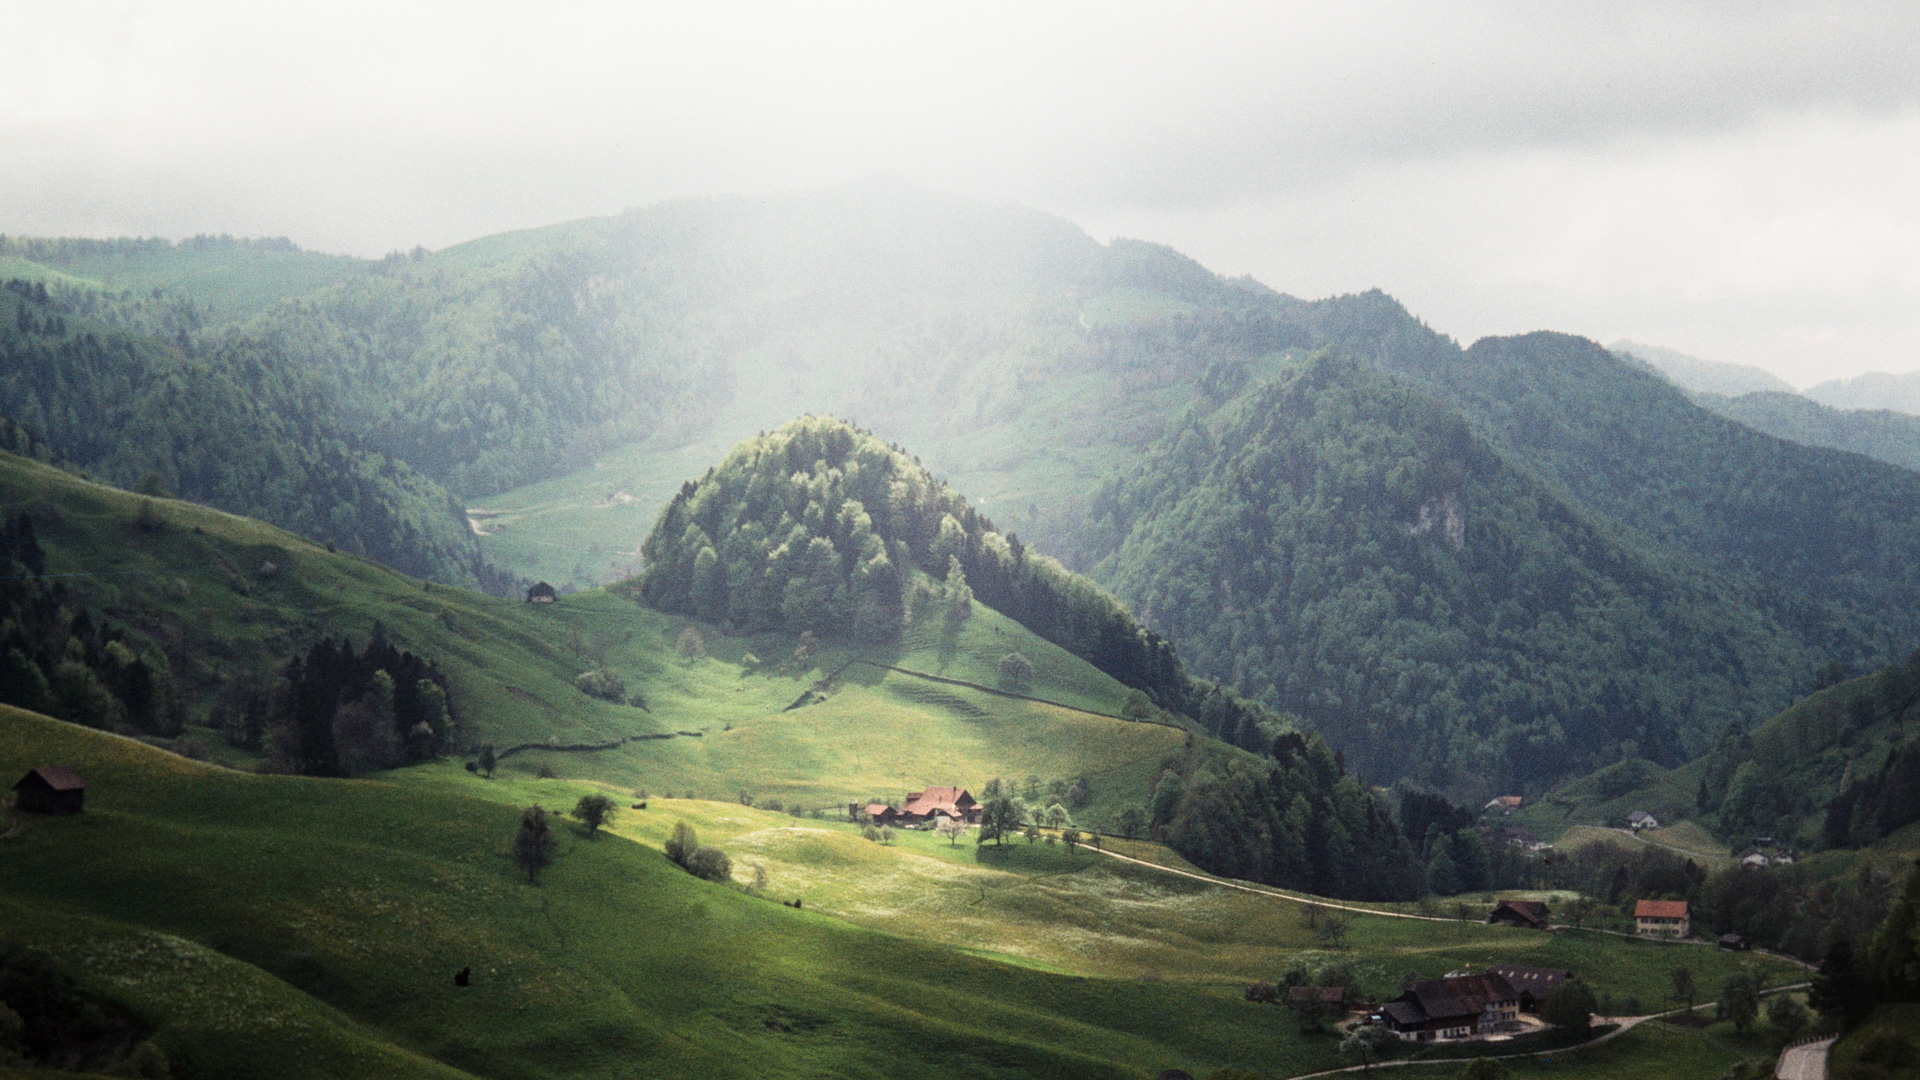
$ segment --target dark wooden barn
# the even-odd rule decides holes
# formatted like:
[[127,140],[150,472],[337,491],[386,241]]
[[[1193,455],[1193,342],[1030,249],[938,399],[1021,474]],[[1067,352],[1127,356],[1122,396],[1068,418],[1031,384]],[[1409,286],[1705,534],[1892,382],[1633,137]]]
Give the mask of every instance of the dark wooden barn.
[[67,766],[47,765],[30,770],[15,786],[17,809],[29,812],[48,814],[78,814],[84,809],[86,786],[79,774]]

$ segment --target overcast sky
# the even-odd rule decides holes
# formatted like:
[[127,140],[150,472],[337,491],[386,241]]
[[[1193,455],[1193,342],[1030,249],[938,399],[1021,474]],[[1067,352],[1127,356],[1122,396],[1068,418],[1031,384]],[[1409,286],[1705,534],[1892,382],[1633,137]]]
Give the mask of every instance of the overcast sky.
[[374,255],[692,195],[771,191],[887,174],[940,189],[1026,203],[1077,221],[1101,240],[1120,234],[1169,243],[1214,268],[1308,298],[1378,286],[1457,339],[1546,328],[1665,345],[1707,358],[1763,366],[1799,385],[1868,370],[1920,370],[1920,4],[990,4],[351,4],[120,4],[0,0],[0,231],[49,235],[287,235],[308,248]]

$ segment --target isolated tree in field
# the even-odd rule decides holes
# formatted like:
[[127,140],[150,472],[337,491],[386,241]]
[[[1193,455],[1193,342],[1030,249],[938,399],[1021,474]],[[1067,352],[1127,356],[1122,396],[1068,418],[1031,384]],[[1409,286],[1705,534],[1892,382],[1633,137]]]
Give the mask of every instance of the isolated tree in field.
[[552,862],[558,843],[552,834],[546,812],[538,806],[525,809],[513,845],[513,853],[516,863],[527,875],[530,883],[537,882],[538,873]]
[[479,768],[488,778],[492,778],[497,767],[497,760],[492,743],[482,744],[479,752],[478,761]]
[[1673,998],[1685,1002],[1690,1013],[1697,997],[1697,988],[1691,969],[1685,966],[1673,968],[1670,974]]
[[1044,817],[1046,825],[1051,828],[1062,828],[1072,824],[1070,816],[1066,808],[1057,802],[1046,808]]
[[1040,839],[1042,834],[1038,825],[1032,824],[1028,824],[1022,834],[1030,845]]
[[1552,992],[1542,1004],[1539,1014],[1543,1020],[1573,1037],[1584,1037],[1589,1033],[1596,1002],[1590,989],[1580,980],[1568,980]]
[[1778,994],[1769,1001],[1766,1012],[1769,1025],[1783,1042],[1792,1042],[1809,1026],[1810,1018],[1807,1009],[1791,994]]
[[1083,839],[1082,834],[1076,829],[1068,828],[1062,834],[1062,839],[1069,851],[1073,851],[1079,846]]
[[1593,910],[1593,902],[1586,897],[1582,896],[1567,904],[1562,910],[1562,917],[1566,919],[1567,923],[1576,928],[1580,928],[1584,922],[1592,916]]
[[1318,927],[1320,918],[1327,911],[1317,904],[1309,903],[1302,906],[1299,913],[1302,924],[1309,929],[1314,929]]
[[950,840],[950,846],[957,847],[958,838],[965,832],[967,827],[965,823],[957,819],[950,818],[942,821],[936,828],[936,834]]
[[699,848],[696,831],[684,821],[677,822],[671,835],[663,844],[663,853],[674,863],[685,866],[689,857]]
[[1329,911],[1321,917],[1317,932],[1318,936],[1332,947],[1337,948],[1341,947],[1350,928],[1349,922],[1344,916]]
[[1031,661],[1022,654],[1016,651],[1006,655],[998,662],[1000,683],[1008,689],[1019,691],[1026,690],[1031,686],[1034,668]]
[[1718,1018],[1732,1021],[1738,1034],[1745,1035],[1755,1022],[1760,1009],[1759,982],[1755,975],[1737,974],[1728,978],[1723,986],[1717,1010]]
[[613,802],[608,796],[601,794],[590,794],[581,797],[569,815],[587,826],[589,839],[596,838],[599,827],[611,821],[617,811]]
[[1370,1070],[1371,1065],[1397,1037],[1382,1025],[1359,1026],[1340,1043],[1340,1052],[1361,1058],[1363,1071]]
[[1123,837],[1129,839],[1136,839],[1145,828],[1146,816],[1142,808],[1136,806],[1127,808],[1121,812],[1116,823],[1116,830]]

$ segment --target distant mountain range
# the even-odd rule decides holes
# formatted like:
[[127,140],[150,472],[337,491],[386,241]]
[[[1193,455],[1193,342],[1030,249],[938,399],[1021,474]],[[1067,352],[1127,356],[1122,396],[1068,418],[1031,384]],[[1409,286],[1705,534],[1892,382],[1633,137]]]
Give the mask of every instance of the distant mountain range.
[[[1194,673],[1303,718],[1376,780],[1408,775],[1464,792],[1544,784],[1634,751],[1673,764],[1703,751],[1729,721],[1757,722],[1802,694],[1827,665],[1884,666],[1920,642],[1920,477],[1903,415],[1791,411],[1677,389],[1667,353],[1636,360],[1564,334],[1485,339],[1464,350],[1379,291],[1308,302],[1213,272],[1165,246],[1126,239],[1103,245],[1060,218],[891,184],[762,197],[677,202],[373,262],[306,255],[284,244],[10,241],[0,271],[24,284],[0,314],[0,347],[33,359],[30,376],[0,377],[0,414],[12,414],[81,466],[259,517],[441,581],[508,585],[483,560],[460,507],[565,479],[611,503],[630,489],[598,467],[616,453],[647,459],[659,507],[680,485],[690,448],[752,436],[806,413],[843,416],[916,455],[1006,536],[1096,579],[1177,647]],[[592,542],[637,549],[652,518]],[[1751,370],[1717,384],[1784,399]],[[532,516],[514,528],[533,551],[548,543]]]

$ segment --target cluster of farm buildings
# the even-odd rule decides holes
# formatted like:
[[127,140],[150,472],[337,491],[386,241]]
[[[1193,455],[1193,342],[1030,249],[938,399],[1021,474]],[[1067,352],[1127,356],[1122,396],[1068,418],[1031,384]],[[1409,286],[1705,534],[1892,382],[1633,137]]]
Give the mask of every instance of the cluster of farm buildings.
[[900,827],[919,827],[936,825],[944,821],[955,821],[965,824],[978,824],[982,808],[970,793],[959,787],[930,787],[921,791],[907,793],[902,806],[897,808],[887,803],[849,804],[849,821],[869,821],[873,824]]

